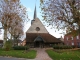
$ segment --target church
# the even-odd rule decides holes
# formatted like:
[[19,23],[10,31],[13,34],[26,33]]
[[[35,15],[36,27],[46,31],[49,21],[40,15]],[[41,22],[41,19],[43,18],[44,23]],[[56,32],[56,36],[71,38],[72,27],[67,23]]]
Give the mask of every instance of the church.
[[35,5],[35,7],[33,19],[31,22],[31,25],[29,29],[27,30],[26,35],[26,45],[28,45],[30,47],[35,47],[33,48],[39,47],[37,48],[41,47],[41,48],[45,47],[49,47],[54,44],[58,44],[63,42],[62,41],[56,38],[50,34],[49,33],[42,23],[39,19],[38,17],[37,19],[36,7]]

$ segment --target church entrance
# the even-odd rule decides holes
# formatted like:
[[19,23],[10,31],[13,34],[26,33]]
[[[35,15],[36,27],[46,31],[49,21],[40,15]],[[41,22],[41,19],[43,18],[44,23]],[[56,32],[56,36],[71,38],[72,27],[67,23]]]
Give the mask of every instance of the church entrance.
[[43,41],[37,41],[34,43],[34,47],[39,48],[39,47],[42,48],[44,47],[44,45]]
[[43,48],[44,46],[44,41],[42,37],[40,36],[38,36],[34,41],[34,47],[36,47],[39,48],[37,47]]

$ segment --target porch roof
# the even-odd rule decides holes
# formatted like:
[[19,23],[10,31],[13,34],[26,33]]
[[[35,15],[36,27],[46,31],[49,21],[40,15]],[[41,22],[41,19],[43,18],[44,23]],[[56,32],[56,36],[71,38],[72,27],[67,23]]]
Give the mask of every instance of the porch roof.
[[34,42],[37,41],[41,41],[45,42],[45,41],[41,36],[37,36],[34,41]]

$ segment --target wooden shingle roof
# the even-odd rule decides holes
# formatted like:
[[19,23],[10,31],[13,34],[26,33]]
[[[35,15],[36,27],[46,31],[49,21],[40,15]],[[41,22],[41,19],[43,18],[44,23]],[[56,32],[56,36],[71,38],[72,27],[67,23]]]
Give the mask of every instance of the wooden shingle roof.
[[56,38],[48,33],[26,33],[26,41],[29,42],[34,42],[35,38],[39,36],[43,38],[46,43],[60,43],[61,41]]

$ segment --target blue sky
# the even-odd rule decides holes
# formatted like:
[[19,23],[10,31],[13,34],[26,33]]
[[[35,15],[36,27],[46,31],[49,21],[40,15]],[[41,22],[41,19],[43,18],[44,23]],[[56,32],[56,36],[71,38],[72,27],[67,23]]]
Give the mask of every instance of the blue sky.
[[[40,19],[42,19],[40,12],[41,12],[40,7],[39,9],[40,5],[40,0],[35,1],[37,0],[20,0],[22,5],[26,7],[28,11],[28,15],[31,20],[33,19],[34,10],[35,4],[36,2],[37,13],[37,17]],[[59,31],[55,32],[55,29],[50,29],[50,27],[46,27],[46,28],[49,32],[50,34],[58,38],[64,35],[60,34],[62,31]],[[25,31],[26,33],[26,31],[30,26],[30,22],[29,22],[25,25],[25,29],[26,29]],[[26,28],[26,27],[27,27],[28,28]]]
[[37,13],[38,17],[42,17],[40,15],[40,11],[41,11],[39,7],[40,5],[40,1],[38,0],[20,0],[22,5],[26,7],[28,12],[28,14],[31,20],[33,18],[34,10],[35,5],[36,3]]

